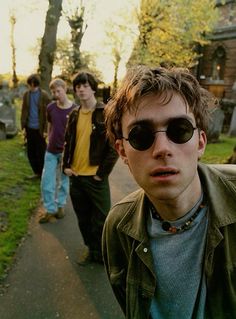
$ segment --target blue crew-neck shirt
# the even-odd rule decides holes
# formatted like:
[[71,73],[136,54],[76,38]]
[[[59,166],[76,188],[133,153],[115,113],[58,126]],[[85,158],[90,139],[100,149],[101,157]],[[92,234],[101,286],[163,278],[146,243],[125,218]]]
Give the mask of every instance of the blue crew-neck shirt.
[[[148,232],[151,239],[151,249],[153,257],[157,283],[155,294],[151,304],[150,314],[152,319],[188,319],[192,318],[199,319],[204,319],[205,311],[206,289],[205,277],[203,270],[203,264],[206,238],[207,228],[207,206],[202,208],[197,216],[191,224],[189,229],[175,233],[171,233],[163,230],[161,226],[162,222],[156,219],[155,220],[150,212],[148,223]],[[185,216],[174,222],[169,222],[174,226],[180,227],[195,213],[199,205],[199,201]]]
[[38,90],[34,91],[31,91],[30,94],[30,107],[29,112],[28,127],[34,129],[39,129],[39,103],[40,91]]

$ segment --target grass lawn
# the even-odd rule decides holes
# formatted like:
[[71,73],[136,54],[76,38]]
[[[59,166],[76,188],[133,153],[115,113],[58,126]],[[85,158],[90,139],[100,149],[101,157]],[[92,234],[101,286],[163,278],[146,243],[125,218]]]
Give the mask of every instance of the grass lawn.
[[205,153],[201,160],[202,162],[207,163],[222,163],[232,154],[234,146],[236,145],[236,137],[230,137],[226,135],[221,135],[221,136],[218,143],[212,143],[207,145]]
[[0,280],[4,278],[6,272],[11,264],[17,247],[27,231],[29,217],[38,205],[40,196],[40,192],[39,181],[35,181],[27,180],[27,176],[33,174],[28,162],[23,145],[23,138],[19,135],[11,139],[0,141],[0,196]]
[[[31,175],[32,173],[25,151],[23,144],[23,137],[19,134],[15,137],[4,141],[0,141],[0,214],[0,281],[5,278],[8,270],[14,260],[14,255],[19,244],[27,232],[29,218],[37,207],[39,203],[40,195],[40,185],[39,181],[27,180],[26,176]],[[236,138],[231,138],[222,135],[218,143],[208,145],[202,161],[206,163],[223,163],[229,155],[231,155],[234,145],[236,145]]]

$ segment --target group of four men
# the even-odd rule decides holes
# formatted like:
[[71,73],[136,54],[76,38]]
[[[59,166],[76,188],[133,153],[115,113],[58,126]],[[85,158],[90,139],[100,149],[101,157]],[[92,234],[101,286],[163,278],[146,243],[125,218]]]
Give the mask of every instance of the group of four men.
[[[89,249],[87,254],[81,263],[103,260],[114,293],[127,319],[195,319],[231,319],[236,317],[236,169],[234,165],[206,165],[200,162],[206,147],[210,97],[188,70],[176,68],[151,68],[144,66],[137,66],[128,71],[116,94],[109,100],[105,108],[103,104],[97,102],[95,95],[97,86],[93,76],[85,71],[73,80],[73,88],[80,102],[70,113],[65,131],[65,141],[62,159],[62,173],[70,177],[70,194],[84,240]],[[117,159],[117,152],[141,188],[113,206],[109,213],[110,199],[108,177]],[[44,218],[48,219],[49,210]]]

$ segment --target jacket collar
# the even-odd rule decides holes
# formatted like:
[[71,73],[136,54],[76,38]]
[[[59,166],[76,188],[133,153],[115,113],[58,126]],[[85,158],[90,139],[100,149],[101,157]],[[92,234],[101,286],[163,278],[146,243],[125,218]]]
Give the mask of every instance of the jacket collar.
[[[97,102],[95,106],[95,110],[98,109],[104,109],[104,105],[105,106],[103,102],[97,101]],[[77,109],[78,111],[81,107],[80,103],[77,107]]]
[[218,228],[234,223],[236,223],[236,165],[228,165],[224,164],[212,165],[205,165],[199,162],[199,173],[203,188],[206,195],[207,201],[209,208],[210,215],[208,220],[213,221],[215,227]]
[[136,240],[140,241],[147,241],[148,237],[146,228],[147,216],[147,210],[145,207],[145,194],[143,190],[139,189],[126,197],[118,203],[123,207],[123,203],[126,207],[127,205],[126,213],[118,225],[118,229],[127,234]]

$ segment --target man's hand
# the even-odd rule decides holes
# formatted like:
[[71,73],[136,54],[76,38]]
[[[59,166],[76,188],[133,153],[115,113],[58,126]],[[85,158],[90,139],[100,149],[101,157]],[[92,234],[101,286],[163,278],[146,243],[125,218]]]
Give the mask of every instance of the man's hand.
[[76,175],[73,170],[69,168],[65,168],[64,170],[64,174],[68,176]]
[[102,181],[102,178],[97,175],[94,175],[93,178],[97,181]]

